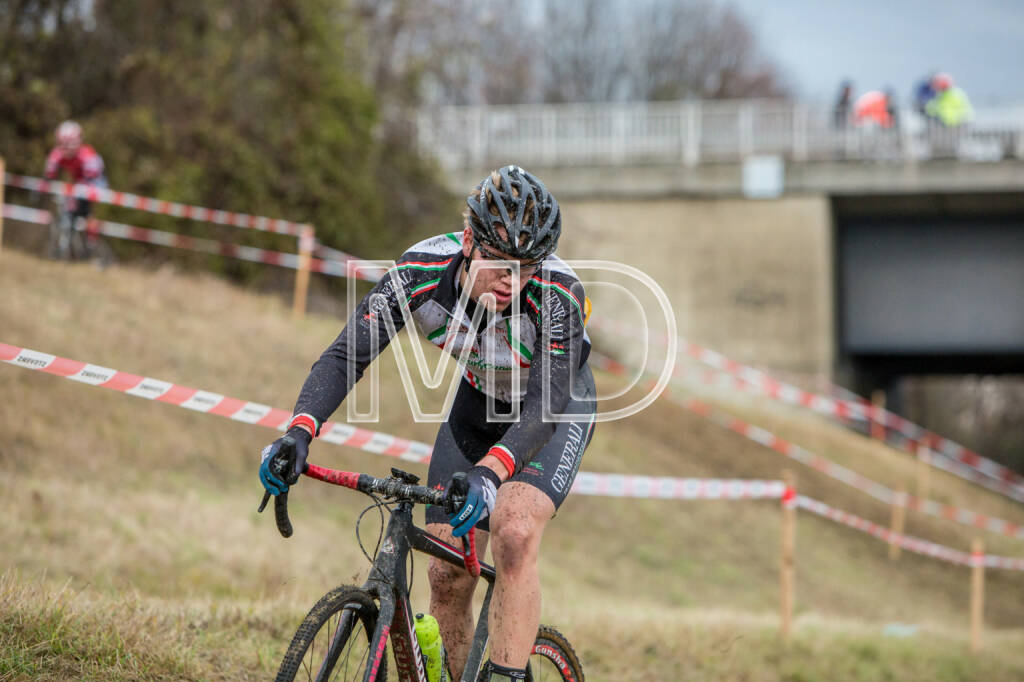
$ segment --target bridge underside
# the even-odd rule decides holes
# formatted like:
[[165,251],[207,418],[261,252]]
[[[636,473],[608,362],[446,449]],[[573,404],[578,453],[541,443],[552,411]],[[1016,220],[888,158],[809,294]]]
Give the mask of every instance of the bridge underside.
[[836,301],[836,358],[839,378],[859,392],[892,387],[901,376],[939,374],[1024,374],[1024,232],[1024,194],[1018,193],[953,193],[894,196],[863,195],[834,198],[832,202],[835,225],[834,262]]

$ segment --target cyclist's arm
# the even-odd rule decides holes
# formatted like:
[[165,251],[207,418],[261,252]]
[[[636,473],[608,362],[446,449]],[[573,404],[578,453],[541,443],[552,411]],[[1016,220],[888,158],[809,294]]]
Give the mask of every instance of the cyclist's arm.
[[[575,281],[571,285],[572,297],[563,296],[564,308],[560,311],[547,305],[541,310],[539,332],[534,346],[526,394],[519,421],[511,425],[499,443],[492,447],[483,464],[491,466],[504,481],[521,470],[554,435],[558,422],[544,420],[546,393],[549,414],[561,415],[569,403],[576,373],[584,362],[588,351],[585,339],[582,306],[585,297],[582,285]],[[504,466],[493,467],[494,460],[500,461]],[[506,471],[510,463],[513,470]]]
[[105,169],[102,157],[92,148],[84,144],[80,151],[82,166],[82,177],[83,181],[88,182],[95,180],[103,175]]
[[59,165],[61,154],[59,148],[55,148],[48,154],[45,165],[44,177],[51,180],[56,178],[59,172]]
[[410,285],[416,281],[405,273],[398,273],[393,268],[358,305],[340,334],[314,364],[301,389],[293,414],[309,414],[321,425],[336,410],[369,365],[389,343],[391,338],[385,316],[390,319],[395,334],[404,327],[405,321],[401,309],[402,298],[398,293],[399,289],[404,292],[404,299],[411,309],[422,303],[410,295]]

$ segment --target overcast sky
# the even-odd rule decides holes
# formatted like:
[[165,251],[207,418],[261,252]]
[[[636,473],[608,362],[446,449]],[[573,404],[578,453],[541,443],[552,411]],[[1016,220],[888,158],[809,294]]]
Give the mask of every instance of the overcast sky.
[[754,27],[764,49],[788,75],[799,96],[831,102],[843,77],[852,79],[857,93],[893,86],[902,104],[906,104],[917,81],[925,74],[936,69],[949,72],[977,106],[1000,104],[1024,104],[1024,0],[715,0],[738,8]]

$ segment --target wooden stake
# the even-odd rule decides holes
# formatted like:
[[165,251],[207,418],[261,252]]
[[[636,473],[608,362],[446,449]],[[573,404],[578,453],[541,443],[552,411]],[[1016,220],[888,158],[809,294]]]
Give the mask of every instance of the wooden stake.
[[780,585],[781,635],[784,643],[788,643],[791,638],[794,594],[795,553],[796,478],[791,470],[783,470],[782,477],[786,487],[782,500],[782,532],[780,570]]
[[886,394],[884,390],[880,389],[875,389],[871,395],[872,408],[870,412],[870,432],[871,438],[885,442],[886,440],[886,428],[884,422],[884,417],[880,414],[875,414],[880,409],[884,409],[886,404]]
[[3,157],[0,157],[0,250],[2,250],[3,232],[3,214],[2,207],[4,203],[4,182],[3,182],[5,174],[5,161]]
[[917,449],[916,486],[917,496],[922,502],[929,499],[930,492],[931,451],[926,442],[919,442]]
[[299,238],[299,258],[293,302],[293,317],[299,318],[304,315],[306,308],[311,259],[315,243],[315,234],[312,226],[304,226]]
[[901,486],[894,495],[891,516],[891,526],[890,528],[892,535],[889,542],[889,556],[890,560],[898,560],[900,556],[901,548],[897,541],[895,536],[903,536],[905,528],[905,521],[907,498],[907,491]]
[[980,651],[984,603],[984,549],[982,539],[975,538],[972,542],[971,555],[971,593],[970,616],[970,652],[976,652]]

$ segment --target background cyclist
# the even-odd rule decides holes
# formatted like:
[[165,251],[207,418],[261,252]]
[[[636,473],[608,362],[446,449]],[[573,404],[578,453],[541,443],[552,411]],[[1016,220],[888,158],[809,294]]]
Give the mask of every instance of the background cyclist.
[[[44,174],[47,179],[57,179],[63,172],[69,181],[78,184],[86,184],[103,188],[107,187],[104,164],[101,156],[89,145],[83,144],[81,126],[74,121],[68,120],[60,124],[56,131],[56,145],[47,156]],[[69,210],[75,218],[87,218],[91,208],[89,200],[78,198],[69,198]]]
[[[491,650],[484,680],[525,680],[525,668],[540,620],[539,550],[543,530],[568,493],[593,430],[596,392],[587,360],[590,346],[584,327],[584,292],[574,272],[554,254],[562,228],[559,204],[536,177],[517,166],[507,166],[489,174],[468,197],[462,232],[438,236],[413,245],[356,308],[343,331],[314,365],[301,390],[287,434],[264,449],[259,478],[271,494],[283,493],[304,468],[309,444],[371,362],[404,323],[403,308],[409,311],[420,333],[456,358],[465,350],[462,380],[450,411],[436,438],[427,483],[437,488],[448,486],[454,473],[467,470],[470,489],[465,505],[449,518],[440,507],[427,509],[427,529],[453,544],[474,525],[490,533],[478,533],[478,551],[483,552],[490,535],[497,579],[489,616]],[[433,559],[430,566],[431,610],[439,622],[454,679],[460,679],[472,637],[471,600],[476,581],[463,570]],[[279,481],[269,470],[271,458],[291,454],[296,456],[295,472],[289,481]],[[493,415],[511,415],[518,406],[518,419],[500,419]]]

